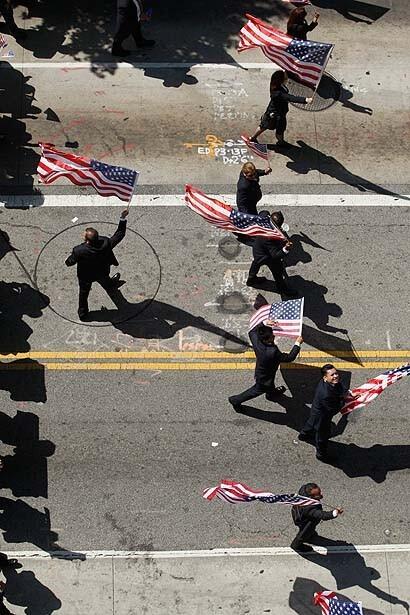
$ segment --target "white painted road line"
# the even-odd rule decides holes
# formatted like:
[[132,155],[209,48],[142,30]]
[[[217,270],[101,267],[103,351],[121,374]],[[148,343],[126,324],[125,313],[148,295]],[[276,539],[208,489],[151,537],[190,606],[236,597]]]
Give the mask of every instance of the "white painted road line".
[[[376,194],[355,195],[351,194],[344,195],[332,194],[265,194],[262,200],[260,210],[263,206],[274,207],[374,207],[410,207],[410,195],[403,195],[403,200],[396,196]],[[49,207],[119,207],[124,208],[126,204],[115,197],[104,198],[96,194],[58,195],[48,195],[42,196],[12,196],[0,195],[0,207],[4,206],[8,208]],[[185,207],[184,196],[181,190],[181,194],[137,194],[133,196],[132,205],[139,207]],[[232,193],[213,195],[230,203],[235,206],[236,195]]]
[[[43,551],[10,551],[6,553],[9,558],[38,558],[49,559],[58,556],[67,558],[81,555],[88,559],[109,558],[107,557],[138,559],[180,559],[226,557],[266,557],[287,556],[291,555],[299,557],[290,547],[261,547],[259,548],[238,548],[191,550],[149,551],[90,550],[64,551],[54,551],[50,554]],[[353,553],[405,553],[410,552],[410,544],[385,544],[381,545],[360,545],[348,547],[314,547],[318,553],[326,553],[335,555]]]
[[[48,69],[53,68],[67,71],[84,69],[89,70],[97,68],[118,69],[175,69],[219,69],[267,69],[271,71],[276,65],[270,62],[239,63],[234,61],[230,63],[200,63],[178,62],[104,62],[92,62],[88,61],[70,62],[40,62],[13,62],[9,65],[16,69]],[[4,70],[9,69],[7,64],[1,67]]]

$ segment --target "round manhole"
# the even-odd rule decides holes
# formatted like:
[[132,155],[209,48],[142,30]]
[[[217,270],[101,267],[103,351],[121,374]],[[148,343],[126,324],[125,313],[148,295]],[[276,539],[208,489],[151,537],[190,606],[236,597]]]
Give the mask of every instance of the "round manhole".
[[[161,266],[159,258],[154,248],[143,236],[128,227],[126,236],[115,250],[115,254],[120,264],[119,269],[127,283],[120,288],[126,300],[123,307],[114,310],[111,300],[97,282],[93,284],[89,298],[90,321],[82,322],[77,319],[78,297],[78,283],[75,266],[67,268],[65,261],[74,246],[80,243],[83,230],[88,226],[96,227],[101,235],[112,235],[117,224],[104,221],[89,221],[73,225],[64,229],[55,235],[43,246],[35,264],[34,277],[36,288],[50,298],[50,308],[63,319],[76,324],[98,327],[116,325],[130,320],[148,308],[158,293],[161,283]],[[110,306],[108,310],[101,310],[101,306]]]
[[327,109],[334,105],[339,100],[341,93],[341,84],[331,75],[325,72],[323,74],[318,87],[314,95],[311,88],[295,81],[290,78],[287,84],[290,93],[294,95],[306,97],[313,97],[313,101],[309,104],[291,103],[293,106],[305,111],[316,112],[322,111]]
[[248,303],[244,296],[238,291],[233,291],[235,292],[228,293],[221,296],[217,299],[219,306],[219,310],[226,313],[237,314],[246,312],[249,308]]
[[219,241],[218,246],[218,251],[222,256],[228,260],[234,259],[240,252],[241,248],[240,244],[236,238],[230,235],[224,237]]

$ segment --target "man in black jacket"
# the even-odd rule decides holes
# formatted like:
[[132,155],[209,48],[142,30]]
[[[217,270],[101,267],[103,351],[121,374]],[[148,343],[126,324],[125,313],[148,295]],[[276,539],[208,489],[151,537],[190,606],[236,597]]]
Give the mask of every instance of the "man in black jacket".
[[140,22],[145,17],[142,0],[117,0],[117,27],[113,42],[112,55],[116,56],[125,57],[129,55],[130,51],[126,50],[122,47],[122,43],[130,36],[132,36],[137,47],[151,47],[155,45],[155,41],[143,38]]
[[331,511],[323,511],[322,505],[319,503],[323,496],[320,487],[314,483],[307,483],[300,488],[299,495],[305,496],[319,501],[317,505],[301,506],[292,506],[292,517],[295,524],[300,530],[290,545],[293,550],[300,552],[309,552],[313,550],[309,545],[303,544],[318,537],[316,530],[317,525],[323,520],[331,520],[343,513],[343,509],[338,507]]
[[325,460],[327,455],[328,442],[331,432],[332,419],[341,409],[348,391],[340,381],[340,374],[332,364],[325,364],[321,369],[322,378],[316,388],[311,410],[310,416],[299,434],[299,440],[307,441],[313,438],[316,446],[316,456],[318,460]]
[[271,327],[262,324],[256,327],[248,333],[256,356],[255,377],[255,384],[251,387],[238,395],[229,397],[229,401],[236,411],[240,411],[242,403],[266,393],[268,400],[283,389],[276,389],[274,384],[276,372],[279,367],[280,363],[291,362],[295,360],[300,351],[300,347],[303,342],[302,336],[297,338],[293,347],[289,353],[284,353],[279,350],[275,343],[275,339]]
[[93,282],[98,282],[104,289],[118,307],[118,296],[117,289],[125,282],[119,280],[119,273],[110,278],[110,269],[111,265],[118,266],[118,262],[113,252],[113,248],[121,242],[125,235],[126,231],[126,218],[128,214],[128,210],[124,210],[121,215],[118,227],[115,233],[111,237],[99,236],[98,231],[90,227],[85,230],[84,243],[74,247],[70,256],[66,259],[65,264],[69,266],[77,265],[77,273],[79,284],[79,304],[78,313],[80,320],[85,321],[89,312],[88,305],[88,298]]
[[240,212],[247,213],[253,215],[257,215],[257,203],[262,199],[262,193],[259,182],[260,177],[270,174],[273,170],[270,168],[266,170],[257,169],[252,162],[246,162],[242,167],[237,184],[236,200],[237,208]]
[[[257,286],[262,283],[266,282],[266,278],[257,276],[261,267],[265,265],[269,268],[275,281],[278,292],[289,297],[297,296],[297,292],[289,288],[285,278],[285,270],[283,260],[292,247],[292,243],[289,239],[279,240],[274,240],[257,236],[252,241],[253,261],[249,270],[247,282],[247,286]],[[265,216],[270,216],[269,211],[263,211],[258,215]],[[274,212],[271,217],[275,223],[274,215],[281,212]]]

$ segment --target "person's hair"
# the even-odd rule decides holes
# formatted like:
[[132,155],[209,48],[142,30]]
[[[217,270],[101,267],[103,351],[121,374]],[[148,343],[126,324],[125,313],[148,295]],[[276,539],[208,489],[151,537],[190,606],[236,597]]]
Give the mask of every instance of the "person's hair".
[[255,172],[256,168],[254,164],[254,163],[247,161],[249,162],[244,163],[242,167],[241,171],[246,174],[250,172]]
[[263,325],[258,330],[258,335],[261,342],[264,343],[271,342],[274,337],[272,330],[270,327]]
[[303,7],[300,7],[293,9],[290,14],[289,17],[287,24],[287,28],[289,31],[289,28],[296,24],[302,24],[307,14],[305,9]]
[[277,226],[281,227],[284,221],[284,217],[281,211],[276,211],[271,214],[271,217],[273,221]]
[[286,71],[281,70],[277,70],[272,74],[270,82],[270,91],[271,93],[279,89],[281,85],[285,82],[286,76],[287,76]]
[[97,230],[91,227],[89,227],[85,229],[85,237],[87,241],[91,243],[95,243],[98,239],[99,235]]
[[262,306],[267,305],[269,303],[265,297],[259,293],[258,293],[255,299],[253,307],[256,310],[260,309]]
[[305,492],[309,495],[311,495],[312,491],[315,489],[319,489],[319,486],[315,483],[308,483],[303,487],[305,488]]
[[329,370],[334,369],[334,365],[330,364],[326,364],[321,367],[321,372],[322,376],[325,376]]

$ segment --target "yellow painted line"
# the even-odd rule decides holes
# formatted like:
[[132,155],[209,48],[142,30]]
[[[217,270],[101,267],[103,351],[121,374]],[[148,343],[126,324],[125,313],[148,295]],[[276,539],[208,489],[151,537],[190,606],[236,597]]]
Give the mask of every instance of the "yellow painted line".
[[[242,359],[254,358],[253,350],[240,353],[217,351],[157,351],[121,351],[119,352],[111,351],[32,351],[31,352],[23,353],[0,355],[0,359],[89,359],[192,359],[231,359],[235,356]],[[340,357],[350,357],[354,358],[365,357],[379,358],[396,357],[410,357],[410,350],[373,350],[343,351],[330,349],[321,351],[317,350],[311,351],[302,351],[299,356],[302,358],[313,358],[333,356]]]
[[[87,370],[91,371],[106,370],[143,370],[166,371],[211,370],[215,371],[230,370],[250,370],[254,369],[254,362],[247,362],[142,362],[138,363],[126,362],[74,362],[68,363],[58,362],[54,362],[39,364],[29,364],[0,363],[0,370],[32,370],[41,369],[66,371]],[[336,368],[341,370],[356,369],[391,369],[397,366],[397,362],[378,362],[366,362],[362,364],[348,362],[338,363],[332,363]],[[283,364],[283,369],[308,369],[311,367],[321,367],[323,362],[313,362],[305,364]]]

